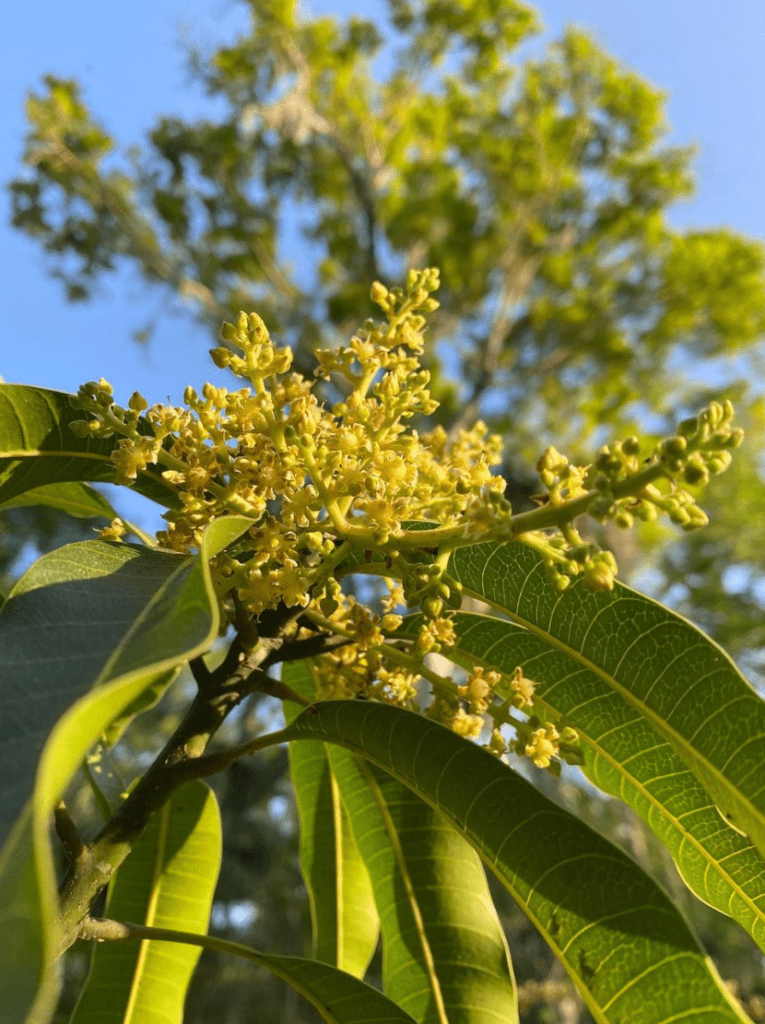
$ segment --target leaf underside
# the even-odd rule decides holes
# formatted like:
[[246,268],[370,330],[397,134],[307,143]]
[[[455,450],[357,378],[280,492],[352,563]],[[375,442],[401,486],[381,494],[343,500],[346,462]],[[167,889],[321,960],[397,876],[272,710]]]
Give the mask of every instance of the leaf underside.
[[[312,921],[313,953],[315,958],[362,978],[376,949],[379,935],[379,923],[368,872],[354,841],[335,777],[330,765],[325,743],[290,744],[290,765],[300,824],[300,865],[308,894]],[[282,672],[282,680],[294,690],[309,699],[313,699],[314,687],[309,661],[285,663]],[[294,719],[301,709],[297,704],[287,703],[284,708],[287,721]]]
[[520,543],[497,546],[486,544],[459,549],[453,553],[450,570],[469,594],[483,600],[593,671],[666,738],[703,785],[725,817],[765,855],[765,704],[722,649],[685,619],[647,597],[617,583],[612,592],[590,593],[579,580],[560,595],[549,584],[544,566],[537,555]]
[[[598,788],[620,799],[637,812],[672,853],[683,879],[700,899],[736,920],[765,952],[765,861],[750,841],[727,824],[707,793],[671,745],[625,699],[594,672],[536,634],[512,622],[478,614],[458,613],[453,621],[458,643],[449,653],[451,659],[466,668],[479,665],[510,675],[518,665],[537,685],[535,711],[541,716],[559,716],[577,729],[584,744],[584,773]],[[417,616],[405,624],[405,632],[417,631]],[[510,696],[506,679],[498,686],[498,694]]]
[[550,802],[522,778],[486,752],[423,716],[385,705],[344,701],[313,705],[289,727],[290,738],[326,739],[362,756],[398,779],[440,812],[467,839],[516,900],[563,963],[596,1020],[610,1024],[661,1024],[667,1020],[709,1024],[747,1020],[733,1003],[708,960],[699,949],[685,921],[661,889],[631,859],[575,817]]
[[[110,882],[104,917],[120,921],[205,935],[222,855],[221,821],[215,797],[207,785],[197,781],[184,784],[155,816]],[[96,943],[93,948],[90,971],[70,1024],[182,1024],[185,995],[202,948],[190,945],[152,940],[126,943]]]
[[0,978],[0,1002],[9,1024],[23,1024],[39,992],[48,991],[55,976],[50,963],[59,928],[55,913],[54,870],[48,832],[48,817],[88,750],[113,722],[139,701],[146,690],[168,681],[183,662],[208,650],[218,633],[218,611],[207,568],[208,559],[251,525],[243,517],[230,517],[210,524],[199,556],[192,558],[134,546],[94,541],[69,545],[41,558],[18,582],[0,613],[0,661],[7,670],[0,680],[0,770],[0,911],[15,927],[0,929],[0,960],[7,969]]

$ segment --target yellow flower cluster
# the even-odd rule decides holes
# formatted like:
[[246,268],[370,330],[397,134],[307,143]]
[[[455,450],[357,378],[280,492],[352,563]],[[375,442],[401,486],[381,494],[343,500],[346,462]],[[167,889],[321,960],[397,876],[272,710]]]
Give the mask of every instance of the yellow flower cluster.
[[[492,470],[501,460],[501,440],[479,423],[450,437],[441,426],[421,434],[411,423],[436,411],[427,371],[421,368],[426,314],[436,309],[437,270],[410,271],[405,290],[374,284],[370,295],[384,313],[384,321],[367,320],[346,346],[318,351],[316,376],[336,399],[332,405],[322,400],[317,382],[292,371],[292,351],[275,347],[260,316],[243,313],[222,328],[222,345],[212,350],[213,361],[247,382],[237,391],[205,384],[200,393],[187,387],[182,407],[149,404],[135,392],[124,409],[114,402],[111,386],[104,380],[84,384],[73,403],[90,417],[70,424],[81,436],[116,437],[112,457],[116,482],[130,485],[141,474],[158,472],[177,495],[177,507],[166,513],[167,527],[158,536],[159,544],[181,553],[198,548],[205,527],[216,518],[237,513],[253,520],[248,534],[214,559],[210,569],[223,609],[230,621],[245,614],[257,631],[260,615],[281,607],[305,609],[299,624],[300,637],[313,630],[346,636],[348,643],[317,659],[318,696],[376,698],[410,708],[432,699],[426,712],[464,736],[477,737],[492,716],[496,725],[488,747],[501,755],[507,748],[498,726],[512,724],[519,738],[509,747],[548,769],[563,748],[554,724],[515,720],[509,709],[530,711],[534,687],[518,669],[498,698],[499,674],[477,668],[462,685],[435,675],[423,660],[455,644],[450,612],[461,605],[461,585],[447,574],[453,548],[479,540],[522,541],[542,553],[556,586],[565,587],[578,572],[593,590],[611,587],[616,567],[611,554],[583,541],[571,522],[588,510],[600,518],[650,517],[657,508],[684,525],[697,525],[701,512],[674,482],[674,473],[691,485],[724,468],[741,434],[730,427],[732,409],[714,405],[697,419],[689,421],[644,464],[635,438],[602,450],[592,467],[575,467],[550,447],[537,467],[549,494],[545,507],[515,516],[504,496],[506,482]],[[339,578],[356,570],[388,578],[389,593],[380,616],[342,592]],[[423,623],[409,648],[393,637],[401,619],[395,612],[408,605],[422,610]],[[119,542],[125,526],[117,519],[102,535]],[[654,482],[670,478],[671,490],[663,493]]]
[[202,530],[214,518],[234,511],[253,518],[247,562],[219,558],[218,572],[235,574],[239,598],[253,614],[282,602],[307,605],[317,566],[341,542],[376,551],[421,545],[421,536],[412,538],[405,524],[420,520],[464,533],[485,512],[488,491],[502,492],[506,483],[491,470],[501,459],[501,442],[480,423],[449,441],[441,428],[421,435],[408,424],[412,416],[432,414],[437,405],[428,392],[429,374],[419,367],[426,313],[438,305],[429,295],[438,285],[437,271],[411,272],[406,292],[375,285],[372,293],[387,315],[384,325],[369,320],[344,349],[318,351],[319,373],[346,393],[331,408],[321,403],[312,381],[290,371],[292,352],[274,346],[260,317],[241,313],[235,325],[225,324],[221,334],[229,346],[213,349],[213,361],[249,381],[249,387],[232,391],[206,384],[200,394],[187,387],[184,408],[157,405],[149,409],[141,395],[132,396],[127,410],[113,404],[111,387],[104,381],[83,386],[78,397],[80,407],[96,415],[93,420],[75,422],[75,430],[97,436],[122,435],[113,454],[117,482],[129,484],[150,466],[159,465],[164,480],[177,490],[181,508],[166,514],[169,526],[158,538],[169,549],[186,552],[199,545]]

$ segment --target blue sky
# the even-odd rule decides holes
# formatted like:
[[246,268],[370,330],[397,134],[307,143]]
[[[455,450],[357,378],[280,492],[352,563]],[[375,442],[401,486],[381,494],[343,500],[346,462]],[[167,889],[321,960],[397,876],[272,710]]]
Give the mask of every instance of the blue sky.
[[[606,49],[667,93],[672,142],[697,144],[698,196],[672,212],[677,226],[729,226],[748,235],[765,238],[765,115],[765,6],[761,0],[734,0],[723,6],[715,0],[643,0],[639,4],[599,0],[543,0],[538,5],[548,38],[555,38],[567,22],[590,30]],[[101,0],[35,0],[7,5],[3,21],[5,50],[0,68],[0,178],[4,183],[17,173],[24,126],[23,96],[47,72],[79,79],[92,112],[125,144],[137,141],[160,114],[193,115],[205,109],[204,96],[190,85],[185,71],[182,40],[223,43],[245,24],[246,7],[235,0],[135,0],[125,4],[106,4]],[[155,317],[164,302],[160,292],[147,293],[129,273],[105,280],[94,303],[68,305],[59,284],[47,275],[45,260],[33,243],[10,228],[7,199],[3,197],[0,233],[0,374],[5,380],[75,390],[83,380],[105,376],[125,398],[137,387],[150,401],[179,400],[185,383],[200,384],[211,376],[205,335],[184,316],[163,316],[150,348],[144,350],[131,341],[131,333]],[[347,0],[304,0],[307,11],[345,15],[360,6]],[[380,10],[379,0],[366,0],[365,11]]]

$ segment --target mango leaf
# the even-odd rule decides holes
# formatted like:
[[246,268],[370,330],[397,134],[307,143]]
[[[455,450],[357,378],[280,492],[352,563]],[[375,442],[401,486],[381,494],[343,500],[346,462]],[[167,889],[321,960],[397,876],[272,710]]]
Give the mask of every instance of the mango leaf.
[[[312,922],[313,954],[316,959],[337,967],[362,979],[378,943],[379,922],[368,872],[354,841],[336,780],[330,766],[325,745],[321,743],[302,743],[290,746],[290,763],[300,823],[300,865],[308,894]],[[294,690],[311,699],[315,691],[308,661],[285,663],[281,678]],[[289,722],[302,710],[298,704],[285,703],[285,716]]]
[[0,613],[0,662],[6,670],[0,684],[0,849],[0,911],[7,926],[0,931],[0,961],[6,966],[0,981],[0,1001],[8,1024],[22,1024],[37,999],[35,1011],[42,1020],[55,997],[51,959],[58,935],[52,854],[48,837],[48,817],[87,751],[116,717],[158,680],[170,678],[180,664],[207,650],[218,633],[218,606],[210,583],[207,560],[249,528],[250,521],[239,516],[216,520],[207,530],[200,555],[194,558],[128,545],[94,541],[69,545],[41,558],[16,584]]
[[562,962],[599,1024],[658,1024],[668,1021],[708,1024],[747,1021],[696,942],[686,922],[663,891],[629,857],[579,820],[553,803],[492,755],[427,718],[392,706],[347,700],[312,705],[288,729],[288,739],[328,740],[367,759],[416,792],[466,838],[523,909]]
[[[452,619],[458,641],[448,656],[463,667],[479,665],[510,675],[518,665],[536,684],[535,713],[555,719],[560,716],[577,729],[584,746],[584,774],[600,789],[619,798],[636,811],[669,849],[686,884],[700,899],[736,920],[765,952],[765,861],[749,840],[726,824],[706,792],[674,749],[638,712],[593,671],[527,629],[507,621],[471,613],[459,613]],[[417,630],[419,615],[404,623],[401,635]],[[510,695],[506,679],[498,685],[499,694]]]
[[541,559],[523,544],[476,545],[454,551],[449,570],[463,585],[468,594],[482,599],[594,672],[639,712],[677,751],[733,826],[748,835],[761,854],[765,855],[765,704],[723,650],[685,619],[647,597],[617,583],[612,592],[589,593],[579,580],[560,595],[549,584]]
[[303,958],[262,953],[245,945],[210,936],[194,935],[170,929],[147,929],[147,940],[186,944],[240,957],[263,967],[290,985],[312,1005],[327,1024],[416,1024],[412,1017],[380,992],[357,978],[320,961]]
[[433,808],[391,776],[336,746],[330,753],[330,761],[345,801],[356,841],[369,867],[383,933],[383,980],[385,993],[423,1024],[483,1024],[518,1021],[517,995],[505,939],[489,892],[483,868],[473,849]]
[[[206,784],[197,781],[183,784],[152,820],[110,882],[105,917],[153,927],[172,928],[205,935],[222,856],[222,840],[220,816],[215,796]],[[99,943],[94,946],[88,977],[70,1023],[74,1024],[182,1024],[185,995],[202,948],[189,945],[150,940],[139,943]]]
[[378,990],[351,975],[318,961],[302,958],[250,952],[249,958],[269,970],[276,976],[287,982],[315,1008],[327,1024],[415,1024],[413,1018]]
[[[332,828],[343,827],[347,815],[355,840],[348,836],[357,859],[357,844],[370,870],[372,883],[362,862],[365,879],[365,901],[376,902],[383,927],[383,966],[385,993],[420,1021],[437,1021],[448,1020],[486,1021],[498,1014],[503,1021],[517,1020],[516,993],[506,945],[486,883],[482,867],[473,850],[430,807],[395,780],[336,747],[328,752],[325,743],[290,743],[293,776],[301,819],[301,863],[316,892],[313,903],[328,923],[323,928],[332,938],[337,878],[348,869],[328,861],[339,845]],[[315,693],[309,662],[285,664],[283,678],[294,689],[310,699]],[[297,705],[284,707],[288,723],[300,709]],[[374,913],[374,940],[377,935],[377,917]]]
[[3,508],[22,507],[42,505],[56,509],[78,518],[94,518],[101,517],[111,520],[118,514],[105,497],[89,485],[78,482],[68,482],[41,486],[25,492],[3,503]]
[[[11,384],[0,384],[0,505],[34,489],[56,483],[79,481],[114,482],[114,468],[109,457],[120,438],[101,439],[77,437],[69,427],[71,420],[82,419],[85,414],[72,408],[69,394],[52,390]],[[174,490],[162,479],[160,468],[150,465],[133,484],[133,489],[168,507],[177,507],[178,500]]]

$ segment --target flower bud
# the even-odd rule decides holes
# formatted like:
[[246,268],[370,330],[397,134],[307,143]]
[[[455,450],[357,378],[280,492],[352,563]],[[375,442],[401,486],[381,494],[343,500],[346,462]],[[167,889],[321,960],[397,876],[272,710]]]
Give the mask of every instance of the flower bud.
[[594,562],[585,572],[584,577],[584,585],[589,591],[594,593],[613,590],[614,574],[612,569],[603,562]]
[[222,325],[220,333],[223,341],[235,342],[237,338],[237,328],[232,324],[225,321]]
[[634,518],[632,514],[625,509],[621,509],[614,514],[613,520],[616,526],[622,529],[630,529],[634,524]]
[[697,417],[691,417],[683,420],[678,424],[677,431],[678,435],[688,439],[692,438],[698,433],[699,427],[699,421]]
[[423,616],[426,618],[435,620],[440,617],[443,610],[443,601],[436,597],[428,596],[423,599],[420,606]]
[[683,470],[683,477],[686,483],[692,486],[697,486],[706,484],[709,479],[709,471],[703,461],[697,456],[693,456],[687,462]]
[[690,531],[701,528],[707,525],[709,520],[705,513],[698,506],[692,505],[687,511],[688,517],[688,521],[682,525],[683,530]]
[[653,522],[658,516],[658,509],[651,502],[641,501],[633,507],[632,511],[635,516],[643,522]]
[[226,348],[220,347],[208,350],[214,364],[220,368],[225,368],[229,366],[234,355]]
[[374,282],[371,287],[370,294],[371,300],[376,304],[382,306],[388,298],[389,294],[388,290],[381,282]]
[[707,464],[709,471],[713,474],[719,474],[726,470],[730,465],[732,458],[729,450],[723,450],[713,453],[707,460]]
[[93,436],[93,427],[98,428],[98,421],[72,420],[69,424],[69,428],[74,435],[79,438],[84,438]]
[[684,436],[681,435],[668,438],[661,442],[660,449],[661,459],[665,462],[675,460],[681,457],[684,453],[687,447],[687,441]]

